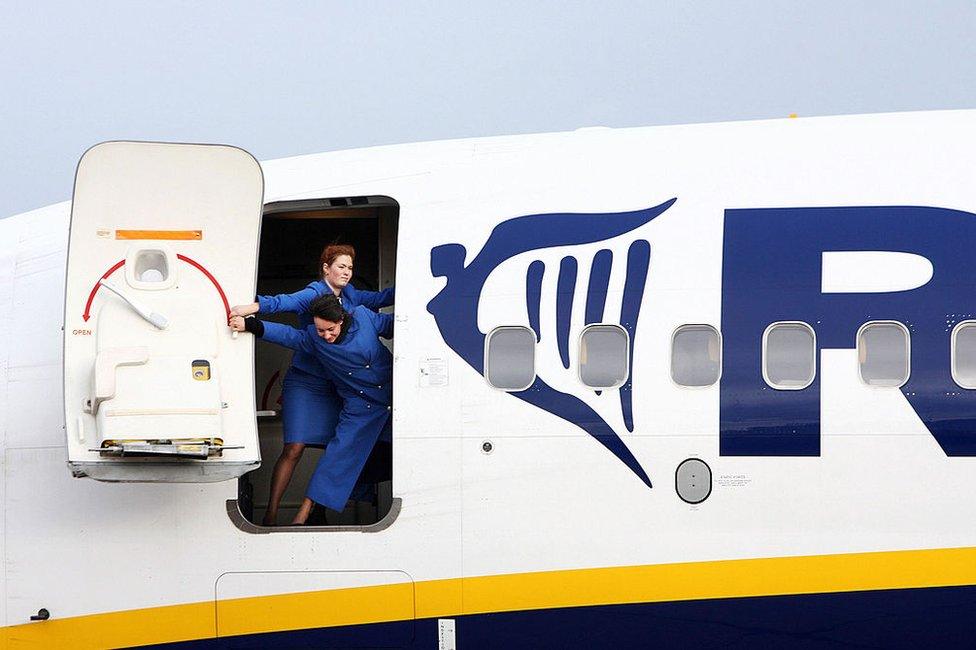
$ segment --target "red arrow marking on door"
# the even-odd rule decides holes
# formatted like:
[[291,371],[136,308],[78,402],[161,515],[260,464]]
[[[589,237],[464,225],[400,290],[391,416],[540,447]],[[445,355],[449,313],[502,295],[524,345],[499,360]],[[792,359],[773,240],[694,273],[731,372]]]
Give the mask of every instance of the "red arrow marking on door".
[[203,266],[197,262],[181,254],[177,254],[177,258],[192,265],[204,274],[211,282],[217,290],[223,303],[225,313],[228,318],[230,317],[230,307],[224,291],[219,283],[213,275]]
[[[230,309],[228,301],[222,287],[216,279],[207,269],[197,262],[181,254],[177,254],[177,258],[193,266],[203,273],[211,282],[217,290],[223,303],[225,313],[229,319],[230,313]],[[96,282],[90,293],[86,303],[83,319],[86,323],[90,318],[90,309],[95,296],[101,286],[99,282]],[[100,279],[106,279],[125,264],[124,259],[114,265],[102,275]]]
[[[94,298],[101,285],[97,282],[96,282],[90,293],[86,303],[83,319],[86,323],[90,318],[90,309]],[[100,279],[106,279],[125,264],[124,258],[114,265],[102,275]]]
[[278,378],[280,374],[280,370],[277,370],[272,376],[264,389],[262,398],[261,407],[262,410],[267,410],[268,402],[272,388],[275,382]]

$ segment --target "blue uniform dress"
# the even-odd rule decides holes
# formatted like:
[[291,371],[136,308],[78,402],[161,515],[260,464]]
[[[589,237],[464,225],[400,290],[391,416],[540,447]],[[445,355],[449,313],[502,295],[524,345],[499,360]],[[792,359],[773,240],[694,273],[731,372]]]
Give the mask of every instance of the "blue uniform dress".
[[393,314],[378,314],[361,305],[350,313],[351,322],[345,334],[338,342],[328,343],[318,336],[314,326],[299,330],[283,324],[264,322],[263,339],[299,351],[314,355],[334,384],[342,403],[334,438],[328,444],[317,465],[306,492],[310,499],[333,510],[342,511],[373,447],[382,434],[389,435],[392,400],[392,354],[378,339],[392,337]]
[[[291,365],[282,382],[282,422],[284,443],[301,443],[313,446],[324,447],[333,436],[338,420],[341,404],[335,388],[314,356],[305,352],[298,351],[293,356]],[[259,312],[263,314],[286,312],[298,313],[302,329],[312,324],[312,318],[308,313],[309,305],[318,297],[332,292],[332,287],[322,280],[311,283],[298,292],[268,296],[258,296]],[[393,304],[395,295],[393,287],[377,292],[359,290],[348,284],[340,293],[340,302],[347,311],[352,311],[356,306],[362,305],[374,311]]]

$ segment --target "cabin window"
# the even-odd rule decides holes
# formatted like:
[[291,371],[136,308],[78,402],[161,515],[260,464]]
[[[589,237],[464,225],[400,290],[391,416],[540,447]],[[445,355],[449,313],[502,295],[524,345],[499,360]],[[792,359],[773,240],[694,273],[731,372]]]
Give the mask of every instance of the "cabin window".
[[976,389],[976,322],[969,321],[958,324],[953,331],[951,343],[951,370],[953,379],[959,386],[969,389]]
[[528,388],[535,381],[535,347],[536,339],[534,331],[524,326],[505,326],[496,328],[490,332],[486,340],[485,369],[485,376],[491,386],[508,391],[519,391]]
[[891,320],[865,323],[858,331],[856,344],[858,356],[858,367],[861,380],[867,385],[887,387],[900,387],[907,382],[910,371],[910,337],[907,328],[900,323]]
[[719,333],[714,327],[707,325],[683,325],[676,329],[672,337],[671,354],[671,377],[676,384],[686,387],[703,387],[713,385],[718,381],[721,370],[721,342]]
[[585,328],[580,337],[579,360],[579,376],[582,383],[589,387],[603,389],[617,388],[627,381],[629,367],[629,336],[623,328],[617,325],[596,324]]
[[812,328],[806,322],[775,322],[765,329],[763,337],[762,364],[763,378],[770,387],[779,390],[800,390],[806,388],[813,382],[816,371],[816,337]]

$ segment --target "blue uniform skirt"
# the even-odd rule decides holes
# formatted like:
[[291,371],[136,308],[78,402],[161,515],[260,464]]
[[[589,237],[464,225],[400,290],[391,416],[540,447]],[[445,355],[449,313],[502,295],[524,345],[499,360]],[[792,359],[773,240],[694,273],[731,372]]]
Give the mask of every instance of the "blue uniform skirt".
[[325,447],[334,438],[342,403],[331,381],[291,366],[282,382],[282,418],[284,443],[301,443],[312,446]]
[[339,419],[335,437],[329,444],[319,460],[306,491],[306,496],[315,502],[336,511],[342,511],[350,497],[363,499],[363,484],[357,485],[358,479],[375,444],[380,438],[390,439],[391,424],[388,409],[380,405],[368,407],[368,413],[363,410],[364,402],[351,409],[351,404],[345,404]]

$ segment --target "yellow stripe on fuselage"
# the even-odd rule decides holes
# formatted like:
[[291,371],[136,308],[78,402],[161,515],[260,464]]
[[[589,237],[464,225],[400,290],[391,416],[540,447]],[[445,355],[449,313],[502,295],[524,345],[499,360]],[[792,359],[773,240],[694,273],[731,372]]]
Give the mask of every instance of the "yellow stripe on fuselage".
[[[3,627],[2,639],[11,648],[28,646],[117,647],[323,627],[486,613],[600,605],[782,595],[971,585],[976,584],[976,548],[964,548],[719,561],[555,571],[475,577],[284,594],[105,613]],[[414,597],[414,611],[403,605],[410,589]]]
[[6,627],[1,630],[5,648],[97,648],[120,647],[213,638],[215,629],[214,603],[206,602],[122,611],[50,620]]
[[976,584],[976,548],[964,548],[721,561],[560,571],[478,577],[463,580],[464,614],[470,614],[597,605],[819,593],[829,593]]
[[218,601],[216,607],[217,635],[223,637],[317,627],[323,627],[406,620],[414,618],[414,585],[410,582],[385,585],[223,600]]

